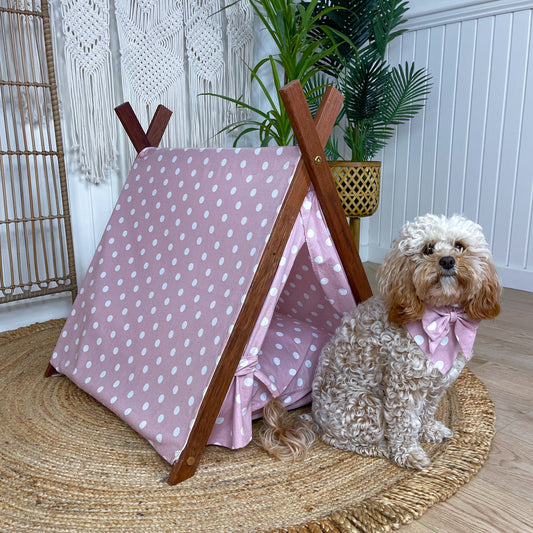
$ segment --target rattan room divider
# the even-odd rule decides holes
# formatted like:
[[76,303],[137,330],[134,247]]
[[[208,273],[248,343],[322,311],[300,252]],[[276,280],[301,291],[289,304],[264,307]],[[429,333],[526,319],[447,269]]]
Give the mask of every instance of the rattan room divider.
[[0,35],[2,51],[0,61],[0,303],[63,292],[71,292],[74,299],[77,289],[63,151],[52,50],[49,12],[46,0],[0,0]]

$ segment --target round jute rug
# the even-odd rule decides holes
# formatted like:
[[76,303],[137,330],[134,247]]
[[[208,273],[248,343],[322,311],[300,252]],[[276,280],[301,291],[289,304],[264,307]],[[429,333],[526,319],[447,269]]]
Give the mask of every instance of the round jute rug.
[[421,516],[430,506],[451,496],[478,471],[487,457],[494,432],[494,408],[484,385],[469,370],[463,373],[441,403],[438,417],[454,429],[454,437],[443,444],[425,446],[432,458],[431,467],[415,472],[399,468],[384,459],[371,459],[337,450],[318,441],[305,462],[291,464],[275,460],[254,444],[237,451],[208,446],[195,476],[180,485],[170,486],[165,481],[171,468],[155,452],[148,443],[114,415],[63,377],[44,378],[43,374],[63,322],[51,321],[0,335],[0,532],[65,532],[69,531],[142,532],[247,532],[256,531],[317,532],[390,531]]

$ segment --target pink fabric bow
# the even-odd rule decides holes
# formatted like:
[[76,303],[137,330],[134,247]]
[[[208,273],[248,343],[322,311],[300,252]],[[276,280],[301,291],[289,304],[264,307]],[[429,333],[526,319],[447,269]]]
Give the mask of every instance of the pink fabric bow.
[[419,347],[442,373],[446,374],[453,364],[461,350],[468,360],[471,355],[476,333],[480,322],[469,318],[460,308],[448,307],[435,308],[427,306],[422,319],[405,325],[407,329]]

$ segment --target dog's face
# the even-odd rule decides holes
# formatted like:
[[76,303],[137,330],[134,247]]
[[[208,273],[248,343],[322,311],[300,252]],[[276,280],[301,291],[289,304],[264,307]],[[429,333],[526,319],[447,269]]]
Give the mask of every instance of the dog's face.
[[461,306],[470,317],[477,320],[493,318],[499,313],[499,302],[501,287],[486,240],[479,225],[460,216],[447,217],[442,216],[426,215],[417,218],[403,227],[398,238],[393,242],[393,248],[387,255],[379,273],[379,282],[381,291],[389,306],[389,320],[400,325],[420,319],[424,311],[424,304],[437,307],[441,306],[456,305]]

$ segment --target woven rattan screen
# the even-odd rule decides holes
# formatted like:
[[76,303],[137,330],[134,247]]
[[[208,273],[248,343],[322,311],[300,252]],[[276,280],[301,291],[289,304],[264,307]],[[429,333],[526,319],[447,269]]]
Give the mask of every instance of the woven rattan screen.
[[68,291],[76,294],[76,280],[57,99],[56,84],[53,66],[48,7],[44,0],[0,0],[0,103],[1,107],[0,120],[0,253],[0,303]]

